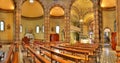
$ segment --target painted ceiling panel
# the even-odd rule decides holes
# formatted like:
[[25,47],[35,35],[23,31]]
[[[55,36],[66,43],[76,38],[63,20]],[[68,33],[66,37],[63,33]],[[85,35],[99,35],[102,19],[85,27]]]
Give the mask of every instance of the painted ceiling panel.
[[116,5],[116,0],[102,0],[101,7],[115,7]]
[[50,12],[50,15],[53,16],[63,16],[64,15],[64,11],[63,8],[56,6],[57,7],[53,7]]
[[33,3],[28,2],[30,1],[25,1],[22,6],[22,16],[27,17],[38,17],[43,16],[44,12],[42,7],[40,3],[38,1],[34,1]]
[[[92,16],[94,14],[90,12],[94,11],[93,10],[93,3],[89,0],[76,0],[73,4],[71,8],[71,21],[73,22],[74,21],[78,21],[82,19],[84,22],[88,22],[89,21],[85,21],[89,19],[87,18],[91,16],[93,18],[95,16]],[[89,15],[88,16],[88,14],[89,14]]]
[[10,10],[14,10],[14,5],[12,0],[0,0],[0,9]]

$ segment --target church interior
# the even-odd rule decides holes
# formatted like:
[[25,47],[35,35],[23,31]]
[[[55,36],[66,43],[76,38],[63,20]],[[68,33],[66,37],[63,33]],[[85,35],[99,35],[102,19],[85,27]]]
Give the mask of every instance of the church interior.
[[120,11],[120,0],[0,0],[0,63],[120,63]]

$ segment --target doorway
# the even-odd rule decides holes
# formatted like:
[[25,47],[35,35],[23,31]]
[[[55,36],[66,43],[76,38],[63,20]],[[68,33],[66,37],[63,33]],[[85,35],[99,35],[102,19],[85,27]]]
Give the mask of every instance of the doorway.
[[110,41],[111,33],[111,32],[109,28],[105,28],[104,31],[104,43],[106,44],[110,44],[110,43],[111,39]]

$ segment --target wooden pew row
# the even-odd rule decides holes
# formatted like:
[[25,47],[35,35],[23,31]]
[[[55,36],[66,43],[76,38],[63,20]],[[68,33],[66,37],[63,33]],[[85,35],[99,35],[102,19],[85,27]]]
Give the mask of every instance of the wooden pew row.
[[15,51],[15,48],[16,44],[12,44],[10,47],[10,50],[9,50],[6,58],[5,59],[4,63],[12,63],[10,62],[14,63],[18,63],[18,51]]
[[86,50],[79,50],[68,48],[61,47],[57,46],[51,46],[51,48],[57,49],[70,52],[74,54],[74,53],[85,54],[83,55],[88,56],[90,52]]
[[62,58],[55,55],[53,55],[50,53],[46,51],[41,51],[42,53],[51,59],[51,63],[52,63],[53,59],[54,60],[61,63],[72,63],[68,61],[67,61]]
[[97,59],[98,61],[97,57],[99,57],[97,51],[98,50],[94,48],[90,48],[78,47],[74,46],[76,47],[72,46],[64,46],[60,45],[59,47],[69,48],[73,50],[73,49],[80,50],[89,51],[89,53],[88,58],[95,59],[96,63],[97,63]]
[[[85,44],[77,43],[80,44],[76,46],[74,45],[60,45],[60,47],[70,48],[83,50],[87,50],[91,52],[91,54],[96,54],[100,53],[100,48],[98,44]],[[86,48],[86,46],[87,46],[87,47]]]
[[120,63],[120,50],[116,50],[117,62],[118,63]]
[[[95,44],[84,44],[84,43],[76,43],[72,45],[69,44],[69,45],[67,45],[67,46],[74,46],[74,47],[84,47],[84,48],[92,48],[92,47],[96,47],[97,48],[99,44],[98,43],[95,43]],[[66,45],[65,46],[66,46]]]
[[20,52],[15,52],[13,55],[13,59],[12,63],[19,63],[18,60],[18,53]]
[[45,46],[39,45],[37,43],[37,46],[41,47],[39,48],[50,53],[53,55],[55,55],[69,60],[75,61],[77,63],[81,60],[87,60],[85,58],[72,55],[68,54],[60,53],[56,52],[53,50],[49,48],[43,47]]
[[97,49],[94,48],[88,48],[80,47],[68,46],[64,46],[60,45],[60,47],[69,48],[82,50],[94,51]]
[[68,46],[64,46],[60,45],[59,47],[61,47],[73,49],[80,50],[89,51],[89,55],[93,55],[96,51],[96,49],[94,48],[88,48],[80,47]]
[[34,58],[36,58],[42,63],[50,63],[50,61],[49,61],[42,56],[38,54],[32,49],[28,46],[25,47],[36,57]]
[[15,44],[15,50],[14,51],[12,63],[19,63],[19,58],[18,60],[19,54],[19,45],[17,44]]
[[58,49],[63,51],[67,51],[72,53],[74,56],[77,52],[77,54],[81,54],[85,56],[82,56],[83,60],[87,62],[88,61],[88,57],[90,53],[89,51],[85,50],[79,50],[68,48],[61,47],[57,46],[51,46],[51,48]]
[[[46,51],[42,50],[41,53],[42,53],[51,59],[51,63],[52,63],[53,59],[54,60],[61,63],[72,63],[69,61],[67,61],[62,58],[55,55],[53,55],[50,53]],[[49,45],[52,45],[57,43],[49,43]],[[41,43],[39,44],[40,43],[35,43],[41,45]],[[42,45],[44,45],[43,43]]]

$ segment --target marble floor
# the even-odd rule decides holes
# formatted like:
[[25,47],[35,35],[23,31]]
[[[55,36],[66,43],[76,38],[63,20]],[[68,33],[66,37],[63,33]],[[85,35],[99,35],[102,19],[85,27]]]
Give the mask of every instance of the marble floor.
[[109,44],[105,44],[103,50],[101,57],[100,63],[116,63],[116,57],[117,59],[116,55],[116,52],[112,50],[110,45]]

